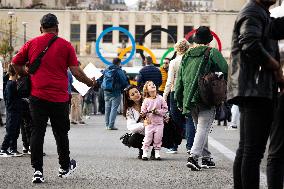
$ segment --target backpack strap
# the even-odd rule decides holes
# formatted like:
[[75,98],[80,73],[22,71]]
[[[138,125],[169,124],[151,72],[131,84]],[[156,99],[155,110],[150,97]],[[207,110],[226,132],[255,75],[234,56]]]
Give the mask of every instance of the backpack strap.
[[[206,68],[207,68],[207,66],[209,62],[210,52],[212,48],[210,47],[208,47],[205,52],[204,54],[204,58],[203,62],[205,70]],[[204,71],[206,72],[207,71],[207,73],[209,73],[211,68],[211,64],[209,67],[209,70],[208,71],[206,70]]]

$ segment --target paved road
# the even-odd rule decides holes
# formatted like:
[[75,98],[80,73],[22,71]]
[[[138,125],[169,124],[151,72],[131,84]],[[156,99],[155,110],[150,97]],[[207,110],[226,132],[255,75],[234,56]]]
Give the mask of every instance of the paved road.
[[[225,131],[224,127],[220,126],[215,126],[210,136],[211,138],[209,147],[216,163],[216,169],[204,170],[197,172],[190,171],[185,165],[188,156],[185,149],[185,140],[181,145],[177,154],[166,154],[164,148],[161,154],[163,161],[148,161],[146,162],[136,159],[138,152],[136,149],[126,147],[119,141],[119,137],[126,132],[126,123],[123,117],[119,116],[117,122],[118,131],[111,131],[105,130],[103,116],[93,116],[85,122],[88,124],[84,126],[71,126],[70,137],[70,143],[71,157],[77,160],[78,164],[78,168],[70,178],[66,179],[61,179],[57,177],[58,163],[55,141],[50,127],[47,128],[45,140],[44,151],[48,154],[44,159],[44,174],[46,182],[40,185],[36,185],[31,183],[33,171],[30,165],[30,158],[27,156],[19,158],[0,158],[0,188],[73,188],[93,188],[97,189],[102,188],[141,188],[145,189],[160,188],[172,188],[179,189],[183,188],[202,189],[227,189],[232,188],[232,162],[238,141],[238,131]],[[2,126],[0,129],[0,142],[2,142],[5,131]],[[22,141],[18,140],[19,145],[18,149],[22,149]],[[262,181],[266,182],[263,177]],[[262,169],[264,173],[264,165]]]

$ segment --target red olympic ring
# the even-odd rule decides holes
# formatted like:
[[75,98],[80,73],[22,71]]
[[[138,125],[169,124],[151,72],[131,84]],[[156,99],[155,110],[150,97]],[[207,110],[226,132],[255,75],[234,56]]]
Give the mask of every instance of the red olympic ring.
[[[218,45],[218,49],[221,53],[222,49],[222,44],[220,39],[216,33],[210,30],[211,32],[211,33],[216,40]],[[191,31],[185,36],[185,40],[186,38],[188,40],[192,35],[196,33],[196,29],[195,29]]]

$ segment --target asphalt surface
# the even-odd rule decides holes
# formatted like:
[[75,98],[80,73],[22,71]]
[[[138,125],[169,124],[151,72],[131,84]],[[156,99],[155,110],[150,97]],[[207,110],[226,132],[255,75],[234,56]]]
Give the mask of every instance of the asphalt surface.
[[[141,188],[146,189],[165,188],[186,189],[190,188],[195,189],[226,189],[233,188],[232,170],[233,162],[228,156],[235,153],[238,143],[239,131],[228,131],[222,126],[215,126],[210,136],[213,139],[224,147],[212,143],[209,148],[212,153],[216,165],[216,169],[208,169],[197,172],[192,171],[186,167],[187,157],[185,146],[185,139],[179,147],[178,154],[166,154],[166,149],[162,149],[161,156],[163,161],[143,161],[137,159],[138,150],[124,146],[119,140],[120,136],[127,132],[125,119],[120,115],[117,119],[116,126],[120,129],[116,131],[105,130],[104,121],[103,115],[96,115],[87,120],[85,125],[72,125],[69,133],[71,157],[75,159],[78,164],[78,168],[71,176],[66,179],[58,178],[57,173],[59,167],[55,141],[52,132],[51,127],[48,127],[45,138],[44,151],[48,155],[44,157],[44,171],[45,183],[41,184],[32,184],[31,181],[33,173],[29,156],[8,158],[0,158],[0,188],[57,188],[92,188],[96,189],[103,188]],[[4,128],[0,126],[0,142],[2,142],[5,132]],[[21,135],[18,141],[18,151],[22,149]],[[264,173],[265,164],[265,160],[261,168]],[[266,188],[264,184],[260,188]],[[227,148],[227,150],[222,149]]]

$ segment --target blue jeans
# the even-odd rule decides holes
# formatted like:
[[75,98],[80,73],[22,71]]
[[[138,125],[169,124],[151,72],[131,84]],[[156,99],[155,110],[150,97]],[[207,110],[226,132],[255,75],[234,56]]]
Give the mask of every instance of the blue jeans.
[[121,95],[116,96],[112,96],[112,93],[110,92],[104,91],[105,107],[105,119],[106,127],[109,128],[113,128],[114,126],[115,121],[117,114],[117,110],[121,102]]
[[191,149],[193,145],[195,134],[196,131],[194,123],[191,115],[187,115],[186,118],[185,130],[186,132],[186,141],[187,139],[186,148],[187,150],[191,150]]
[[[174,98],[174,92],[171,92],[170,95],[170,111],[171,117],[173,120],[176,126],[182,127],[183,130],[185,123],[184,116],[183,116],[181,111],[178,109],[176,100]],[[178,146],[179,145],[174,145],[173,150],[177,150]]]

